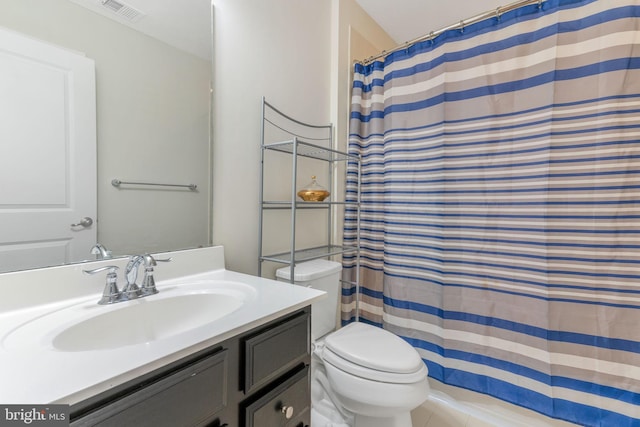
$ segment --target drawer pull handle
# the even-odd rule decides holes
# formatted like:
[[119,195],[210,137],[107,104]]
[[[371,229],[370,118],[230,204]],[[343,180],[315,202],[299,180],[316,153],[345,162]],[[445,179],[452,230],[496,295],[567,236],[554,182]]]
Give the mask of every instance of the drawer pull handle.
[[292,418],[292,417],[294,413],[294,408],[291,406],[282,406],[281,411],[287,420],[288,419]]

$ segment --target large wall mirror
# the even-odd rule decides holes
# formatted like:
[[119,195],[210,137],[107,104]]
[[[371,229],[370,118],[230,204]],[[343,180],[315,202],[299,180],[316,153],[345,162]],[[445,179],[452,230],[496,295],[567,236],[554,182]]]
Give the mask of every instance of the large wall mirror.
[[[85,56],[95,62],[95,84],[97,167],[97,213],[93,223],[97,241],[111,250],[114,256],[207,246],[211,239],[211,82],[212,6],[209,0],[0,0],[0,28],[8,30]],[[89,247],[74,259],[63,256],[41,262],[32,255],[21,256],[17,238],[10,256],[4,256],[0,246],[0,272],[12,271],[94,259]],[[196,185],[195,189],[186,187],[131,185],[113,186],[113,180],[138,183]],[[18,177],[4,177],[1,186],[12,186],[18,183]],[[30,171],[30,177],[45,182],[49,177]],[[10,138],[0,142],[6,150],[12,150]],[[0,213],[12,203],[0,201]]]

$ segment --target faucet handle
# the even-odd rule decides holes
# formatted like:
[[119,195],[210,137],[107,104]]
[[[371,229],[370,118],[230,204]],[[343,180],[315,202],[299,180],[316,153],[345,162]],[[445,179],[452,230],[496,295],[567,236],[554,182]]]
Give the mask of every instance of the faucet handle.
[[118,266],[105,266],[90,270],[82,270],[86,274],[93,275],[99,273],[103,271],[107,271],[106,279],[106,283],[103,291],[103,295],[98,304],[102,305],[115,303],[120,299],[121,295],[118,289],[117,284],[117,274]]
[[173,261],[171,257],[164,259],[157,259],[152,256],[152,255],[147,253],[147,254],[142,255],[144,262],[146,268],[153,267],[157,266],[157,262],[168,262]]
[[155,283],[154,275],[154,268],[157,264],[157,262],[169,262],[173,259],[169,258],[165,259],[156,259],[150,254],[143,255],[145,266],[145,275],[141,286],[141,290],[143,295],[150,295],[158,293]]
[[88,270],[84,270],[82,271],[86,274],[93,275],[103,271],[109,270],[109,271],[106,276],[113,274],[117,276],[116,270],[120,269],[119,268],[118,266],[104,266],[94,269]]

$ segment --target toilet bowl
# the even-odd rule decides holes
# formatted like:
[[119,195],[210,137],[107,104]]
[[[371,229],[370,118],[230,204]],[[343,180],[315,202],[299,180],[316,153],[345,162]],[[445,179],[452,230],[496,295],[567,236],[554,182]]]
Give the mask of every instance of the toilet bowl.
[[336,404],[353,415],[355,427],[411,427],[410,412],[426,400],[429,392],[426,366],[414,348],[394,334],[377,327],[362,323],[352,323],[326,337],[323,345],[316,346],[315,353],[322,362]]
[[[335,262],[320,259],[296,265],[294,283],[326,291],[329,297],[312,305],[312,338],[314,347],[312,366],[312,412],[333,405],[335,412],[317,417],[321,422],[312,423],[314,427],[336,426],[369,427],[411,427],[410,412],[426,400],[429,392],[427,368],[416,350],[400,337],[382,328],[359,322],[349,324],[334,332],[339,298],[341,265]],[[277,279],[290,281],[290,267],[277,270]]]

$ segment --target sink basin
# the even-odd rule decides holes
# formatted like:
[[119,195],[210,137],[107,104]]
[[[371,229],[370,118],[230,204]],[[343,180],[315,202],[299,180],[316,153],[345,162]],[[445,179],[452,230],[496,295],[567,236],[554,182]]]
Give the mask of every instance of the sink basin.
[[169,298],[145,301],[141,299],[119,309],[95,316],[67,328],[53,338],[52,343],[54,348],[64,351],[80,351],[108,349],[148,342],[173,336],[214,321],[238,309],[242,304],[242,300],[231,295],[219,294],[192,294],[176,296]]
[[15,329],[1,340],[4,348],[11,349],[19,349],[37,346],[65,352],[75,352],[117,349],[126,346],[146,344],[173,337],[210,324],[238,310],[255,291],[250,287],[241,283],[221,282],[212,281],[208,283],[199,283],[183,286],[176,286],[152,296],[106,306],[98,306],[94,300],[55,311],[28,322]]

